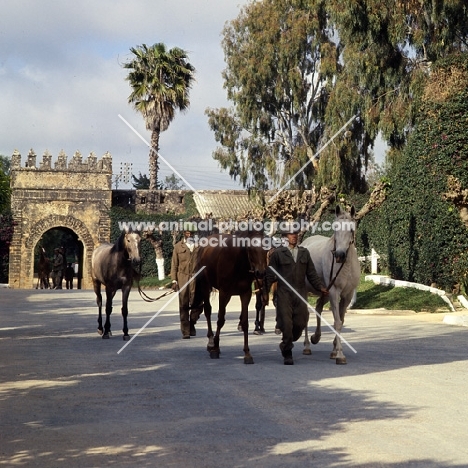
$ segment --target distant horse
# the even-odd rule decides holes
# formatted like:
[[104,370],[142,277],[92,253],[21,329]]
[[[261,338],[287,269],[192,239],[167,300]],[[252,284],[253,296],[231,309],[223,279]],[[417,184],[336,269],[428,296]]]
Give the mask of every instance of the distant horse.
[[46,255],[44,247],[40,247],[40,256],[38,264],[38,282],[36,286],[36,290],[40,285],[40,289],[46,289],[50,288],[49,275],[50,277],[51,269],[50,261]]
[[[98,318],[98,331],[104,340],[111,336],[111,329],[110,316],[112,312],[112,301],[118,289],[122,289],[122,297],[123,337],[124,340],[129,340],[127,321],[128,309],[128,299],[134,278],[139,278],[139,273],[137,269],[140,265],[140,254],[139,250],[140,240],[140,236],[136,233],[123,230],[115,244],[106,243],[101,245],[94,250],[92,256],[92,279],[99,313]],[[102,305],[101,284],[105,285],[106,297],[106,304],[105,309],[106,315],[106,319],[103,330],[102,321]]]
[[[329,358],[336,359],[336,364],[346,364],[346,358],[343,352],[340,337],[346,311],[353,297],[354,292],[360,282],[360,266],[355,245],[355,211],[353,206],[350,213],[342,212],[338,205],[335,211],[336,218],[332,225],[334,232],[333,236],[329,238],[322,236],[312,236],[306,239],[301,245],[309,250],[317,272],[322,281],[329,291],[327,299],[322,296],[317,300],[316,309],[317,313],[321,314],[325,303],[329,300],[334,320],[334,328],[336,332],[333,350]],[[321,315],[317,315],[317,324],[315,332],[311,337],[312,344],[317,344],[321,336]],[[310,344],[306,327],[305,331],[304,354],[310,354]],[[309,291],[316,295],[320,294],[308,284]]]
[[[219,358],[220,352],[219,342],[221,330],[225,323],[226,307],[232,296],[236,295],[240,296],[241,304],[240,325],[244,336],[244,364],[254,364],[248,345],[248,308],[252,295],[252,283],[256,282],[256,288],[266,292],[264,285],[264,279],[266,268],[266,251],[262,246],[262,236],[258,233],[249,233],[245,232],[237,235],[227,234],[221,234],[210,236],[206,240],[206,246],[200,247],[197,264],[197,271],[205,267],[197,277],[194,304],[203,305],[208,327],[208,349],[211,358]],[[210,294],[213,288],[219,290],[219,306],[216,335],[213,335],[211,320],[212,307],[210,303]],[[264,292],[263,299],[267,301],[267,296]]]

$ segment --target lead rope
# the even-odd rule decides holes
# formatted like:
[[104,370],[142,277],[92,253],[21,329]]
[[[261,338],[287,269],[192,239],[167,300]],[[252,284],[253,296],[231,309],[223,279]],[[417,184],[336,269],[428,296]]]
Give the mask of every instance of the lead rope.
[[142,299],[146,302],[154,302],[162,298],[175,292],[175,291],[171,289],[171,290],[167,291],[161,295],[155,298],[153,298],[149,296],[141,289],[140,282],[140,281],[142,265],[140,262],[140,269],[137,282],[138,284],[138,291]]

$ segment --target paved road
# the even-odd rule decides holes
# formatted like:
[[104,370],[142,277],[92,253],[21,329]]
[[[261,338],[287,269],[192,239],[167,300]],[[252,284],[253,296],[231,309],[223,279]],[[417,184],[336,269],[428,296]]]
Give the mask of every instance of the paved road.
[[[349,365],[338,366],[328,358],[333,334],[325,330],[321,342],[313,348],[313,356],[303,356],[301,343],[294,348],[295,366],[284,366],[278,347],[279,339],[273,332],[273,310],[268,311],[265,336],[251,336],[250,343],[255,365],[243,365],[241,334],[236,330],[238,301],[232,301],[221,343],[221,359],[212,361],[206,351],[206,325],[202,319],[196,339],[180,340],[177,307],[171,302],[122,352],[120,300],[113,315],[113,338],[103,341],[96,332],[96,313],[92,291],[22,291],[1,289],[0,300],[0,466],[55,467],[302,467],[468,467],[467,421],[468,329],[442,324],[443,315],[348,314],[344,334],[357,353],[345,349]],[[132,291],[129,320],[130,332],[135,334],[168,300],[147,304]]]

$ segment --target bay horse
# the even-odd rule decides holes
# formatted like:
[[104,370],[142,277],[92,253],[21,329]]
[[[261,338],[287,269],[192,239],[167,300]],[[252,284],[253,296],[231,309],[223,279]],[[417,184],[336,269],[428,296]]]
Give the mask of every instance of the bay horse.
[[41,245],[40,250],[40,256],[38,264],[38,282],[35,289],[41,288],[39,289],[50,289],[50,283],[49,279],[51,271],[50,259],[46,255],[45,250]]
[[[266,251],[262,245],[263,234],[256,232],[249,232],[245,231],[237,234],[217,234],[204,238],[205,242],[199,249],[196,272],[205,267],[196,278],[196,283],[194,303],[202,306],[206,317],[208,329],[208,350],[212,359],[220,358],[220,334],[226,319],[226,307],[232,296],[236,295],[240,296],[241,302],[240,325],[244,336],[244,364],[254,364],[248,345],[248,308],[252,295],[252,283],[256,283],[256,289],[264,290],[263,298],[266,302],[268,299],[264,285],[264,279],[266,268]],[[216,334],[213,334],[211,319],[212,307],[210,301],[210,295],[213,288],[219,291],[219,307]]]
[[[301,245],[309,250],[311,256],[317,272],[323,283],[329,291],[329,295],[325,298],[321,295],[316,303],[317,323],[315,331],[311,338],[312,344],[317,344],[321,337],[321,316],[323,307],[329,300],[331,309],[333,314],[335,334],[333,350],[330,355],[330,359],[335,359],[337,364],[346,364],[346,358],[342,350],[341,333],[346,311],[353,298],[353,294],[360,281],[360,265],[355,245],[355,210],[353,206],[349,213],[342,211],[339,205],[335,208],[335,220],[332,224],[334,233],[331,238],[315,235],[304,240]],[[305,328],[304,354],[311,354],[307,328]],[[320,295],[318,291],[314,290],[311,285],[307,282],[308,291],[316,295]]]
[[[106,243],[100,245],[93,252],[91,274],[98,307],[98,332],[104,340],[112,336],[111,329],[110,316],[112,312],[112,302],[117,290],[122,289],[122,296],[123,338],[125,341],[129,340],[127,320],[128,312],[128,299],[134,278],[139,278],[140,254],[140,236],[130,230],[123,230],[117,240],[114,244]],[[101,285],[105,285],[106,299],[105,311],[106,313],[106,319],[103,330],[102,321],[102,304]]]

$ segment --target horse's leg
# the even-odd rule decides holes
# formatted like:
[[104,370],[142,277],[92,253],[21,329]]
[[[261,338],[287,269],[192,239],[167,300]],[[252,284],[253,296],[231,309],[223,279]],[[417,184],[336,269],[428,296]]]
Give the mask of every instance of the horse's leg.
[[220,340],[220,333],[225,323],[226,307],[229,301],[231,296],[226,294],[221,290],[219,292],[219,307],[217,323],[217,329],[214,338],[213,348],[210,351],[210,356],[213,360],[219,358],[220,352],[220,348],[219,344]]
[[98,333],[103,336],[102,317],[102,300],[101,287],[101,283],[94,279],[93,283],[94,291],[96,295],[96,301],[98,308]]
[[122,307],[121,311],[123,319],[123,334],[124,332],[123,339],[125,341],[129,341],[130,337],[128,333],[128,326],[127,322],[128,310],[128,301],[129,295],[131,288],[131,284],[122,288]]
[[115,293],[116,292],[111,290],[106,287],[106,304],[105,308],[106,316],[106,320],[104,326],[104,333],[102,337],[102,338],[107,339],[111,336],[112,336],[111,327],[110,317],[112,312],[112,303]]
[[239,317],[238,327],[238,331],[242,331],[242,312]]
[[324,296],[319,296],[319,297],[316,304],[316,328],[314,333],[311,337],[311,343],[315,345],[318,344],[321,338],[321,315],[323,311],[323,308],[326,302],[326,300]]
[[210,294],[209,292],[205,295],[203,307],[207,323],[207,339],[208,337],[207,351],[210,352],[214,347],[214,334],[213,334],[211,318],[212,312],[212,307],[210,301]]
[[[308,322],[304,330],[304,344],[303,355],[311,355],[312,353],[311,349],[310,348],[310,343],[308,333]],[[308,321],[310,320],[310,308],[309,311],[309,317]]]
[[248,344],[248,308],[251,298],[251,291],[248,291],[240,296],[241,302],[241,320],[242,328],[244,336],[244,349],[243,347],[244,355],[244,364],[253,364],[254,362],[253,357],[251,356]]
[[[255,302],[256,313],[255,328],[253,333],[257,335],[261,335],[264,331],[265,306],[264,308],[263,304],[261,291],[256,293],[256,304]],[[241,316],[242,318],[242,314],[241,312]]]
[[[348,363],[342,349],[341,336],[337,335],[334,341],[334,352],[336,356],[336,364],[342,365]],[[341,298],[339,302],[339,316],[341,325],[339,331],[340,335],[344,324],[344,319],[348,303],[350,303],[348,299]]]
[[342,329],[344,316],[344,312],[342,312],[342,307],[346,308],[345,301],[341,298],[339,296],[338,292],[335,290],[333,295],[331,295],[330,300],[332,310],[334,319],[334,328],[336,332],[335,338],[333,343],[334,347],[332,352],[329,357],[332,359],[336,359],[336,364],[346,364],[346,358],[342,350],[342,345],[340,336]]

